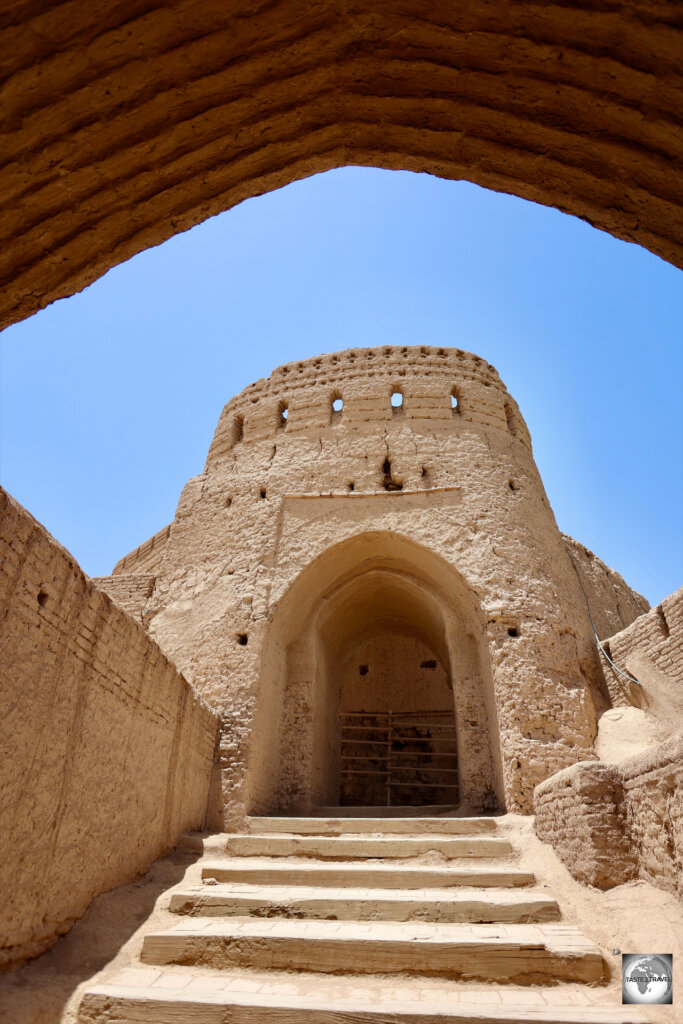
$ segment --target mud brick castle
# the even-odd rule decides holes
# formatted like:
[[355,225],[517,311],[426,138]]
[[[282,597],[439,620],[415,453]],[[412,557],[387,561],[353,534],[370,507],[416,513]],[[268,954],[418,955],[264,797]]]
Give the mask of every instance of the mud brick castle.
[[[356,348],[282,366],[226,403],[202,473],[187,482],[172,521],[119,561],[107,578],[89,579],[66,550],[10,495],[0,491],[0,823],[5,840],[0,865],[0,1018],[19,1024],[353,1024],[616,1023],[673,1020],[668,1007],[622,1005],[617,949],[669,945],[680,999],[683,827],[683,589],[653,608],[582,543],[560,534],[538,473],[522,411],[485,357],[416,341],[413,347]],[[680,266],[683,260],[681,16],[674,0],[567,3],[281,3],[245,6],[202,0],[42,3],[21,0],[0,13],[4,119],[0,325],[8,325],[94,281],[111,266],[247,198],[326,169],[352,163],[429,172],[554,205]]]

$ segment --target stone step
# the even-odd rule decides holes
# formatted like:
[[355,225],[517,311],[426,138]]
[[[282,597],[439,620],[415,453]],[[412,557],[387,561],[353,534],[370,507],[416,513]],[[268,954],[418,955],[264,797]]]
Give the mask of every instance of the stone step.
[[480,888],[516,888],[535,884],[535,877],[532,873],[511,867],[491,868],[478,866],[454,867],[447,865],[442,866],[381,864],[347,861],[342,864],[307,862],[294,863],[235,858],[203,864],[201,878],[230,883],[238,882],[267,885],[388,888],[410,890],[429,888],[473,887]]
[[374,817],[378,818],[434,816],[459,814],[461,810],[460,805],[452,805],[397,806],[322,806],[314,809],[313,814],[317,816],[340,818],[345,817]]
[[614,1007],[562,1005],[524,1005],[524,996],[518,997],[518,1004],[467,1002],[466,992],[455,1005],[421,1000],[412,1004],[402,1000],[369,1006],[361,999],[330,1003],[317,995],[314,988],[307,994],[225,991],[202,987],[202,978],[181,981],[182,987],[131,986],[112,983],[92,986],[83,996],[78,1013],[78,1024],[227,1024],[324,1024],[646,1024],[646,1018],[634,1007]]
[[260,884],[224,884],[213,886],[200,885],[172,893],[170,908],[172,912],[194,916],[247,916],[370,921],[489,922],[526,923],[558,920],[560,915],[556,901],[540,892],[499,889],[444,889],[400,890],[308,887],[300,886],[271,886]]
[[419,837],[429,834],[456,835],[479,835],[495,831],[498,825],[494,817],[446,818],[416,816],[407,818],[363,817],[356,818],[312,817],[253,817],[248,819],[248,831],[250,835],[284,833],[300,835],[312,835],[335,836],[353,834],[371,834],[394,835],[407,833]]
[[225,852],[232,856],[266,856],[309,857],[323,859],[407,858],[434,851],[438,852],[449,858],[476,857],[496,858],[512,854],[512,847],[508,841],[500,838],[478,837],[434,837],[296,836],[231,834],[226,837]]
[[441,975],[445,977],[531,984],[561,980],[594,983],[603,981],[604,965],[600,950],[572,926],[552,924],[522,925],[514,924],[478,925],[330,921],[194,918],[165,931],[145,935],[141,955],[143,963],[161,965],[172,964],[280,969],[316,972],[392,973],[401,972],[417,975]]

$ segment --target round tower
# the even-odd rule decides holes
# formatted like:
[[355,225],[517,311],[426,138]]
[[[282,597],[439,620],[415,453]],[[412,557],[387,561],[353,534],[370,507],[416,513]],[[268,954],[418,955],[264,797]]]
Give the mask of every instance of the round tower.
[[588,616],[575,572],[535,467],[527,425],[494,368],[483,359],[457,349],[422,346],[356,349],[282,366],[229,401],[221,415],[203,474],[187,483],[165,543],[145,617],[152,634],[223,718],[222,795],[226,817],[339,804],[464,804],[473,809],[531,810],[534,785],[564,766],[593,757],[599,675]]

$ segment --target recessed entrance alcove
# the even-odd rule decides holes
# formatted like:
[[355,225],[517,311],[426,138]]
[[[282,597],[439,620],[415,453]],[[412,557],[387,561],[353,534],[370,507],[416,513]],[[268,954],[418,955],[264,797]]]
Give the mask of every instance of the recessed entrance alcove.
[[462,803],[475,811],[503,807],[497,721],[481,615],[475,596],[452,566],[428,549],[399,535],[371,531],[334,546],[304,569],[277,605],[262,661],[254,737],[248,789],[251,813],[305,811],[322,805],[394,806]]

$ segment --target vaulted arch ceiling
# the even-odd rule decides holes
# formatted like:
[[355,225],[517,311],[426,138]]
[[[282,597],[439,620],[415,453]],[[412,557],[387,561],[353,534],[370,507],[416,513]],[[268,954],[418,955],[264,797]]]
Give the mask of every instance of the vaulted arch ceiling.
[[248,198],[319,171],[350,164],[407,169],[467,180],[568,211],[621,238],[634,241],[672,262],[683,266],[683,220],[680,170],[683,153],[682,5],[676,0],[467,0],[320,0],[265,0],[247,5],[224,0],[13,0],[0,15],[2,142],[0,149],[1,279],[0,327],[25,317],[57,298],[71,294],[130,256]]

